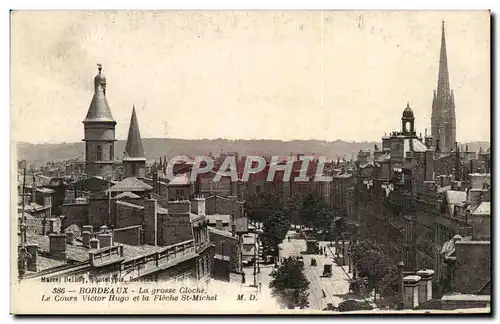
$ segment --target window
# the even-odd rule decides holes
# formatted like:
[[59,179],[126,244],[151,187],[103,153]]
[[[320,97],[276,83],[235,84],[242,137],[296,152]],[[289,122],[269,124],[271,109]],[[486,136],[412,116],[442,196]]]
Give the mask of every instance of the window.
[[109,148],[109,154],[110,160],[114,160],[114,151],[113,146],[112,144]]
[[97,145],[96,152],[96,159],[97,161],[101,161],[102,159],[102,147],[99,145]]

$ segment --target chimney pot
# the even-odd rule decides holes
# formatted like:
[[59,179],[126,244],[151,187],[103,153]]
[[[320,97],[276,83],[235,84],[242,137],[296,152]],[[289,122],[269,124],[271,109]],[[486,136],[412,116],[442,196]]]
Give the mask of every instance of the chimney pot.
[[216,229],[221,230],[223,229],[223,221],[221,219],[217,219],[216,222]]

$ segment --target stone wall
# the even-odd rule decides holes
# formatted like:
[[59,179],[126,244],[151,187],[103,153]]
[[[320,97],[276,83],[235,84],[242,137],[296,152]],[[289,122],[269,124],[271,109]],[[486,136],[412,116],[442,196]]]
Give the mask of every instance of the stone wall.
[[182,242],[188,240],[193,239],[193,234],[189,214],[184,214],[172,215],[162,215],[159,219],[158,226],[162,228],[157,232],[161,233],[161,237],[159,234],[158,245],[170,245]]
[[491,219],[490,215],[473,215],[469,217],[469,223],[472,227],[472,235],[474,240],[490,240],[491,234],[490,235],[491,225]]
[[140,225],[143,223],[144,213],[144,207],[121,201],[116,201],[116,228],[120,228],[132,226],[136,225]]
[[118,243],[131,245],[136,246],[141,245],[141,237],[140,237],[142,226],[140,225],[138,226],[131,226],[123,228],[115,229],[114,232],[114,242]]
[[69,226],[76,223],[80,228],[85,225],[89,224],[89,204],[66,204],[62,206],[63,212],[65,225]]
[[476,294],[491,278],[490,241],[459,241],[455,243],[456,255],[455,287],[456,291],[465,294]]
[[209,228],[209,234],[210,240],[215,246],[215,254],[230,257],[230,272],[236,272],[238,268],[238,262],[240,255],[238,247],[238,237],[232,237],[228,231],[226,235],[221,234],[217,231]]
[[220,215],[234,215],[235,218],[239,218],[244,216],[243,203],[237,201],[237,196],[224,197],[216,196],[212,196],[205,199],[206,204],[206,214],[209,215],[219,214]]
[[[89,221],[87,225],[91,225],[95,228],[99,228],[100,226],[109,224],[109,199],[89,199],[89,211],[88,209],[89,216]],[[111,211],[111,215],[114,215],[113,211]]]

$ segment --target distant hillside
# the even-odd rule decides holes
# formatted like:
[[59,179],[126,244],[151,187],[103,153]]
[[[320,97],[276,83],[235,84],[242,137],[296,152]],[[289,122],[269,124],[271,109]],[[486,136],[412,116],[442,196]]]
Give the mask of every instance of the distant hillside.
[[[243,140],[205,139],[195,140],[175,139],[147,138],[143,141],[145,153],[148,160],[157,159],[165,156],[170,157],[182,154],[193,156],[211,153],[216,156],[222,151],[227,152],[238,152],[239,156],[250,155],[274,155],[285,156],[299,153],[321,155],[333,159],[340,157],[350,158],[361,149],[373,149],[374,144],[381,145],[376,142],[347,142],[339,140],[331,142],[316,140],[295,140],[291,141],[269,140]],[[61,161],[79,157],[83,159],[84,155],[84,142],[77,143],[42,144],[18,143],[17,147],[19,159],[25,159],[30,162],[43,163],[50,161]],[[115,157],[122,157],[125,146],[125,140],[118,140],[115,147]],[[489,142],[471,142],[468,149],[477,151],[481,146],[485,149],[489,147]]]

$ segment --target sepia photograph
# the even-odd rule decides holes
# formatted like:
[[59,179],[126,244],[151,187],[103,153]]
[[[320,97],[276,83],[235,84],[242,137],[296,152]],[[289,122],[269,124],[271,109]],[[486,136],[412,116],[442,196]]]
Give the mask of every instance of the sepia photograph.
[[491,165],[491,12],[487,10],[446,11],[228,10],[11,10],[10,15],[10,314],[39,314],[253,314],[323,315],[460,314],[491,315],[492,283],[491,211],[492,190]]

